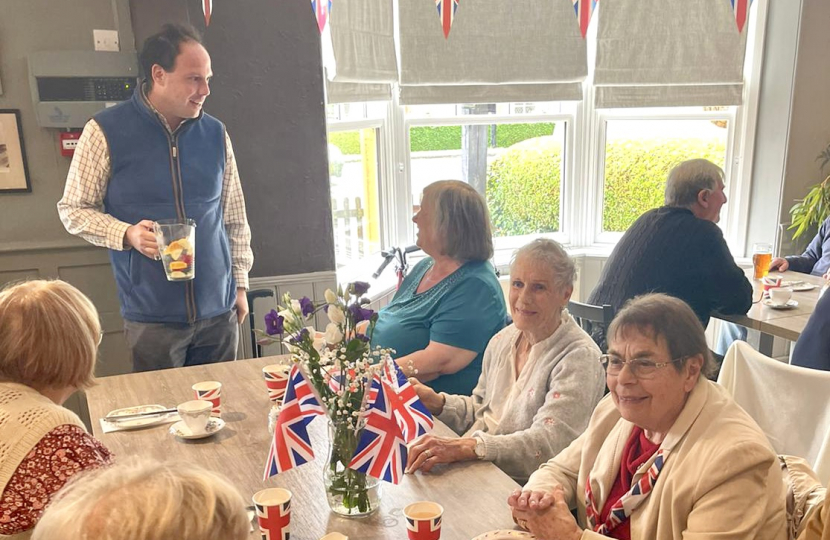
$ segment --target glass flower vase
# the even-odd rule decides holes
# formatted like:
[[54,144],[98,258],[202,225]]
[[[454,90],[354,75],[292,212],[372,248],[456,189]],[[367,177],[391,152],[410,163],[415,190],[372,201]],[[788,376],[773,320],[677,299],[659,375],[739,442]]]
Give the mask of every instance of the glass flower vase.
[[381,496],[380,480],[347,467],[356,450],[361,431],[357,431],[345,421],[336,422],[330,419],[328,424],[330,440],[330,444],[328,460],[323,473],[328,504],[333,512],[344,517],[363,517],[367,516],[379,508]]

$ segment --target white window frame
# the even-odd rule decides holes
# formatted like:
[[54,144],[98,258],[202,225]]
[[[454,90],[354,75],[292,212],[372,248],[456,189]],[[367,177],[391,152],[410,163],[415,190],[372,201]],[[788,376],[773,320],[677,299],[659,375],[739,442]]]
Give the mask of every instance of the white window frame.
[[555,123],[564,125],[565,133],[563,139],[563,169],[561,173],[560,190],[561,188],[559,213],[560,219],[560,228],[558,232],[498,238],[495,243],[497,254],[496,259],[500,260],[505,252],[511,252],[534,238],[543,237],[552,238],[563,244],[569,244],[573,221],[570,217],[571,210],[575,206],[571,203],[573,178],[574,140],[575,126],[577,118],[577,109],[574,103],[562,102],[560,108],[565,111],[553,114],[518,114],[450,115],[430,117],[408,116],[404,119],[405,149],[405,164],[406,186],[411,191],[411,167],[408,166],[411,159],[411,151],[409,137],[410,129],[414,127],[439,126],[490,125],[541,123]]
[[[394,223],[389,223],[398,214],[398,210],[390,206],[390,202],[395,201],[394,186],[388,179],[393,178],[393,158],[391,153],[390,142],[392,138],[392,131],[389,120],[390,106],[386,105],[384,116],[367,116],[363,119],[337,120],[326,120],[326,129],[327,135],[334,132],[351,131],[356,131],[364,129],[375,129],[377,133],[378,149],[378,162],[377,166],[378,176],[380,227],[381,249],[389,247],[390,243],[389,239],[394,238],[395,230]],[[368,281],[375,267],[374,262],[379,266],[382,260],[379,256],[375,258],[369,257],[359,261],[336,268],[338,282],[342,283],[354,281]]]
[[[733,159],[735,132],[734,128],[738,107],[730,107],[724,111],[702,111],[697,108],[614,109],[601,109],[596,111],[597,123],[597,136],[592,139],[596,146],[591,152],[596,156],[593,162],[595,166],[592,176],[596,184],[595,190],[596,196],[590,203],[593,208],[593,218],[589,220],[595,226],[594,245],[615,244],[623,236],[623,232],[602,231],[602,222],[604,201],[605,157],[607,138],[607,125],[609,121],[630,120],[680,121],[689,120],[727,120],[726,152],[724,162],[725,182],[727,189],[731,189],[732,179],[731,164]],[[721,216],[724,221],[729,212],[729,206],[724,205]]]
[[[733,254],[743,254],[746,246],[755,131],[757,123],[765,28],[770,0],[755,0],[745,31],[749,32],[744,70],[744,104],[724,111],[703,111],[699,108],[595,109],[592,71],[585,82],[582,102],[560,102],[562,113],[552,114],[445,115],[432,117],[407,116],[394,87],[385,118],[327,122],[327,132],[370,127],[379,128],[379,180],[382,248],[407,246],[414,240],[414,229],[411,219],[412,206],[409,131],[411,127],[451,125],[480,125],[543,122],[564,122],[566,130],[560,204],[560,232],[499,239],[496,260],[500,265],[514,248],[538,236],[551,237],[566,245],[572,253],[609,254],[622,233],[602,232],[602,218],[606,124],[608,120],[648,120],[727,119],[728,125],[725,170],[728,202],[723,211],[720,225]],[[338,270],[338,279],[367,279],[375,267],[364,263],[358,267]],[[596,24],[593,20],[589,30],[589,66],[594,66]]]

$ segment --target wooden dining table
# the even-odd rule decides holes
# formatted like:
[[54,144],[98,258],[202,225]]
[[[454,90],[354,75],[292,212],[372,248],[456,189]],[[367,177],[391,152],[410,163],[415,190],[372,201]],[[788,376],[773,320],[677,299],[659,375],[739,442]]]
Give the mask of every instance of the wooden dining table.
[[803,330],[814,310],[822,287],[826,282],[822,277],[790,271],[782,272],[772,272],[768,275],[773,277],[780,276],[785,284],[789,282],[803,282],[814,287],[807,291],[793,291],[792,298],[798,305],[790,309],[776,309],[765,304],[762,297],[763,293],[763,286],[760,280],[753,279],[753,268],[746,269],[746,275],[753,287],[753,305],[745,315],[730,315],[717,313],[713,314],[716,318],[735,323],[760,332],[760,339],[757,345],[759,351],[768,356],[772,356],[773,338],[778,337],[792,341],[796,341]]
[[[398,485],[383,483],[380,509],[367,517],[358,519],[340,517],[329,510],[323,485],[323,467],[327,458],[328,432],[325,418],[317,418],[308,426],[316,459],[263,481],[263,474],[271,440],[268,428],[269,401],[261,367],[275,363],[288,363],[288,357],[262,358],[100,378],[97,385],[86,391],[94,435],[114,453],[117,460],[136,456],[161,460],[178,460],[203,466],[228,478],[248,502],[256,491],[270,487],[281,487],[292,491],[291,540],[317,540],[328,532],[338,531],[354,540],[399,540],[407,537],[403,508],[414,501],[431,500],[444,506],[442,537],[446,540],[468,540],[488,531],[515,527],[505,499],[519,485],[490,462],[473,461],[437,466],[428,474],[418,472],[406,475]],[[182,440],[169,433],[170,423],[135,430],[103,433],[99,419],[112,410],[139,405],[158,404],[171,407],[193,398],[192,384],[205,380],[221,381],[222,418],[227,425],[211,437],[195,440]],[[448,427],[436,421],[434,433],[446,436],[456,436]],[[256,529],[249,538],[261,538]]]

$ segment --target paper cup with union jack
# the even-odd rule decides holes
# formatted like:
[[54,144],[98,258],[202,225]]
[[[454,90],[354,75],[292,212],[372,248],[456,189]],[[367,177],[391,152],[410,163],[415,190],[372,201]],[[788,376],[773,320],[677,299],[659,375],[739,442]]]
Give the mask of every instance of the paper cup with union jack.
[[292,495],[290,491],[280,488],[270,488],[259,491],[252,496],[262,540],[290,540],[290,506]]
[[215,381],[203,381],[193,385],[192,388],[194,390],[196,399],[210,401],[212,404],[211,416],[216,417],[221,417],[221,395],[222,383]]
[[407,523],[407,531],[409,540],[437,540],[440,538],[443,510],[442,506],[436,503],[427,501],[420,501],[409,505],[405,507],[403,512]]
[[291,367],[287,365],[279,364],[273,364],[264,367],[262,370],[266,385],[268,389],[269,399],[276,404],[281,404],[285,393]]

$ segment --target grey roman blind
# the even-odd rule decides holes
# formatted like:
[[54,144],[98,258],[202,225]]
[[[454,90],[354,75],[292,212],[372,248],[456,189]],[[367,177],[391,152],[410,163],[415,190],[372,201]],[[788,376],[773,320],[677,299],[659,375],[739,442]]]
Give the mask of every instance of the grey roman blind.
[[327,87],[327,99],[329,103],[360,101],[391,100],[391,83],[398,81],[398,72],[394,36],[394,28],[392,0],[345,0],[333,3],[330,21],[331,57],[326,63]]
[[360,102],[373,101],[387,101],[391,100],[391,85],[387,83],[359,83],[326,81],[326,85],[327,103],[333,104],[338,103]]
[[713,106],[739,105],[742,99],[744,62],[747,30],[739,34],[729,0],[614,0],[598,4],[597,60],[594,79],[596,107]]
[[489,0],[464,0],[460,2],[448,39],[444,38],[435,3],[430,0],[399,0],[399,35],[401,102],[405,104],[553,100],[565,99],[578,100],[582,98],[582,82],[587,74],[586,42],[581,37],[571,1],[550,0],[513,0],[504,2]]

